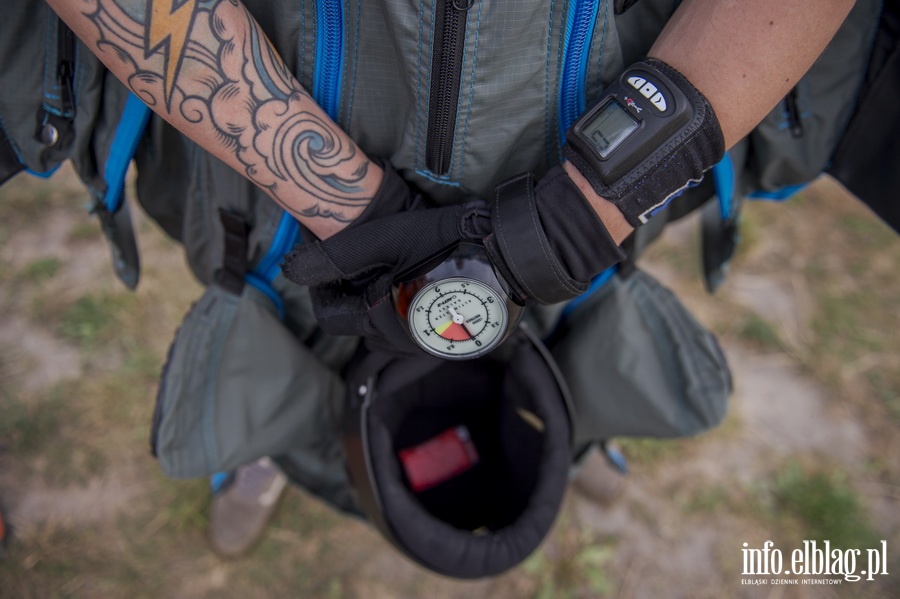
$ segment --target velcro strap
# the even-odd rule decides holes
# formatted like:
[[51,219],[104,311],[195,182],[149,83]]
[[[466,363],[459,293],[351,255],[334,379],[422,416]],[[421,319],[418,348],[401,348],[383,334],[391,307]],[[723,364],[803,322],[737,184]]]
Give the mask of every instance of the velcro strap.
[[494,235],[505,263],[515,282],[528,297],[516,299],[533,301],[544,304],[551,304],[570,299],[583,291],[584,287],[568,275],[549,243],[541,223],[536,204],[534,191],[535,187],[534,175],[529,172],[513,178],[496,187],[491,216]]

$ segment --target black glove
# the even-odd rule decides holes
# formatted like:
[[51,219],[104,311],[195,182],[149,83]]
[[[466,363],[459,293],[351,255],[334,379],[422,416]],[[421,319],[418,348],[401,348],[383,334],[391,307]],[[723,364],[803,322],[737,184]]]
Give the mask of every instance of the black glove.
[[626,257],[615,243],[593,208],[562,167],[557,165],[549,171],[535,187],[533,174],[527,173],[513,178],[497,186],[491,206],[491,234],[484,239],[484,244],[494,264],[512,288],[514,299],[523,304],[550,304],[569,300],[586,291],[593,277]]
[[[394,252],[398,251],[393,242],[385,239],[381,226],[371,226],[372,220],[383,224],[388,216],[397,215],[405,223],[408,214],[424,214],[433,219],[436,214],[422,210],[425,200],[412,192],[409,186],[386,161],[375,158],[375,162],[384,169],[384,177],[375,196],[361,215],[337,235],[321,243],[310,234],[303,237],[314,241],[297,247],[286,257],[281,270],[287,279],[301,285],[308,285],[313,311],[320,326],[329,334],[365,337],[371,349],[410,355],[422,353],[406,334],[394,312],[390,296],[392,279],[387,263],[395,263]],[[427,247],[452,247],[458,238],[455,228],[452,232],[425,240]],[[337,259],[337,264],[349,269],[345,272],[339,269],[321,248],[338,247],[338,255],[348,252],[351,257],[347,260]],[[418,256],[417,251],[410,251],[410,256]],[[427,225],[433,231],[434,225]]]
[[[383,169],[383,178],[375,195],[365,210],[343,230],[346,230],[380,218],[408,210],[419,198],[413,194],[408,184],[393,168],[388,161],[378,158],[369,159]],[[316,238],[312,235],[308,235],[312,239]]]
[[326,240],[299,246],[286,257],[282,270],[286,278],[296,283],[309,286],[315,315],[322,329],[335,335],[353,335],[365,337],[371,348],[418,356],[421,352],[408,336],[395,311],[391,297],[392,286],[397,275],[438,255],[453,247],[462,239],[477,241],[489,230],[488,210],[482,201],[470,205],[439,208],[428,208],[413,206],[411,210],[348,228]]
[[365,336],[376,347],[407,353],[419,352],[402,327],[391,301],[391,288],[398,276],[448,250],[461,241],[481,242],[498,271],[510,286],[512,298],[522,304],[553,303],[570,299],[585,291],[593,276],[625,258],[588,202],[561,167],[555,167],[536,188],[532,174],[518,176],[498,186],[491,204],[480,201],[442,208],[415,206],[410,211],[377,219],[346,229],[326,240],[298,247],[287,257],[282,271],[289,280],[315,289],[313,299],[316,316],[324,330],[336,334]]

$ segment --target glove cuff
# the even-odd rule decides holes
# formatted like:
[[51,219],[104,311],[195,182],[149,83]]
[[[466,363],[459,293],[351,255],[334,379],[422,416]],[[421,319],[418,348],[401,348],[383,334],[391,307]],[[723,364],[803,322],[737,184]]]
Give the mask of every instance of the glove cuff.
[[544,230],[555,252],[572,278],[578,281],[589,283],[597,274],[626,258],[625,252],[615,243],[600,217],[575,183],[561,166],[555,166],[539,181],[535,193],[538,213]]
[[491,207],[492,234],[484,241],[488,251],[496,256],[492,258],[512,288],[512,294],[516,301],[523,304],[532,303],[550,304],[566,300],[583,292],[586,286],[580,284],[567,274],[553,251],[540,223],[534,195],[535,188],[534,175],[529,172],[505,181],[496,187]]
[[402,212],[409,208],[414,199],[409,185],[394,169],[388,161],[380,158],[370,158],[371,161],[383,169],[384,173],[381,183],[370,203],[354,221],[348,225],[348,229],[380,218]]

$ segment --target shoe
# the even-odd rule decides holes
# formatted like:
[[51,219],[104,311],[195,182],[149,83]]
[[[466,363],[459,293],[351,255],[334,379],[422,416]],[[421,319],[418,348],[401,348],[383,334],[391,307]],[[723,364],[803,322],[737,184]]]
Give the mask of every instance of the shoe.
[[627,478],[627,464],[621,453],[611,445],[605,444],[592,447],[581,460],[575,471],[572,481],[573,488],[586,498],[604,507],[610,506],[614,503],[623,495]]
[[212,480],[213,493],[211,510],[209,536],[213,551],[224,557],[237,557],[248,551],[260,538],[276,507],[277,503],[287,484],[287,478],[270,458],[264,457],[251,464],[237,468],[233,473],[214,476]]

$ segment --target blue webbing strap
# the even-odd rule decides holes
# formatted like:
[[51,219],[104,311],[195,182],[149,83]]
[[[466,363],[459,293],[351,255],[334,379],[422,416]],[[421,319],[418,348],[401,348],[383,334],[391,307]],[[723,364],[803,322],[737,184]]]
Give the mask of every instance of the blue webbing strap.
[[723,221],[727,220],[732,216],[734,200],[735,180],[735,176],[733,163],[730,155],[727,151],[721,161],[712,167],[715,189],[719,204],[721,217]]
[[126,101],[122,116],[116,130],[105,165],[104,178],[107,186],[104,198],[104,205],[107,211],[111,213],[117,212],[123,199],[124,183],[128,168],[134,156],[140,139],[149,120],[151,111],[147,105],[130,93]]
[[273,240],[266,254],[253,270],[245,275],[245,281],[268,297],[277,309],[280,318],[284,320],[285,314],[283,300],[273,286],[273,282],[280,272],[280,264],[283,257],[300,239],[299,224],[286,210],[282,215]]

